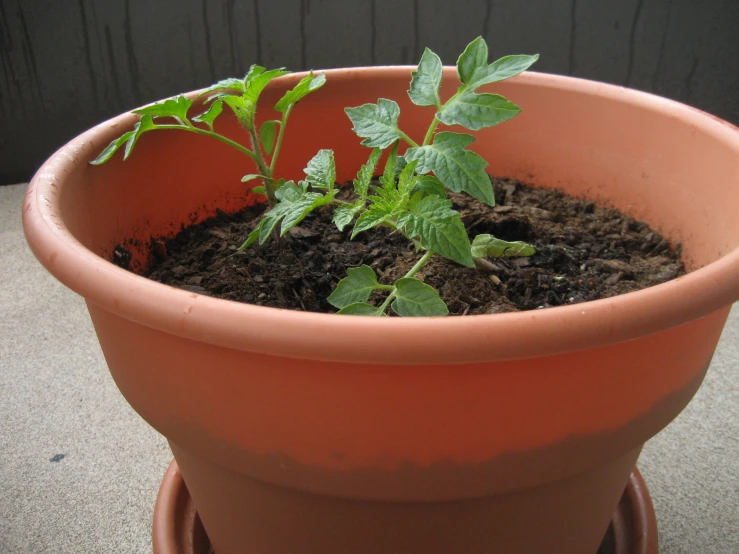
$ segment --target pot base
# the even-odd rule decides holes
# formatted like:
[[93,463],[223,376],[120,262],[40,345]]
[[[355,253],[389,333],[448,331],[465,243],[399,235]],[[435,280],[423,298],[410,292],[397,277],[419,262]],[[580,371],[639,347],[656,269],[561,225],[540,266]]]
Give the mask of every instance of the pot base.
[[[162,481],[155,506],[152,537],[154,554],[214,554],[210,543],[175,460],[173,460],[168,468]],[[658,539],[656,519],[652,502],[646,485],[639,471],[635,467],[614,514],[612,522],[596,554],[658,554]]]

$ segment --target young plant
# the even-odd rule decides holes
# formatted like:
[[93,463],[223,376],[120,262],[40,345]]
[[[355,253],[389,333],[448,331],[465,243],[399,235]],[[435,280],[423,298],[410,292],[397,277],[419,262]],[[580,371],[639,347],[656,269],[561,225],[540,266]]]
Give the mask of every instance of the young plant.
[[[242,183],[259,177],[264,186],[254,187],[253,192],[265,194],[270,206],[276,206],[282,197],[286,199],[292,197],[290,192],[278,192],[285,182],[274,177],[275,170],[289,116],[296,104],[307,95],[323,86],[326,81],[325,74],[314,75],[312,71],[281,98],[273,108],[281,114],[281,119],[265,121],[257,128],[256,113],[259,97],[271,80],[290,72],[282,68],[270,70],[253,64],[243,79],[230,78],[220,81],[203,91],[199,97],[208,95],[204,103],[209,106],[207,110],[193,117],[187,115],[194,101],[182,95],[133,111],[142,117],[134,128],[111,142],[91,164],[98,165],[107,161],[124,145],[124,160],[129,157],[140,136],[146,132],[156,130],[181,130],[211,137],[231,146],[246,155],[256,163],[259,173],[246,175],[242,179]],[[229,107],[250,136],[251,148],[242,145],[214,131],[214,122],[223,111],[223,104]]]
[[[522,242],[506,242],[490,235],[477,235],[471,244],[458,212],[453,209],[446,191],[464,192],[493,207],[495,200],[485,160],[467,148],[475,138],[466,133],[436,132],[438,124],[459,125],[473,131],[496,125],[516,116],[521,109],[500,95],[476,92],[479,87],[513,77],[529,68],[539,56],[507,56],[488,65],[488,46],[480,36],[467,46],[456,63],[461,85],[455,94],[442,104],[440,93],[443,69],[440,58],[427,48],[413,74],[408,93],[414,105],[434,107],[436,112],[420,144],[398,127],[400,108],[395,101],[382,98],[376,103],[345,109],[363,145],[373,149],[353,182],[355,199],[349,202],[337,199],[336,170],[333,150],[319,150],[304,170],[306,178],[298,182],[275,179],[274,172],[288,118],[296,102],[325,83],[325,75],[308,74],[274,106],[283,118],[264,122],[257,130],[256,109],[260,94],[271,80],[287,73],[284,69],[269,70],[254,65],[244,79],[228,79],[217,83],[202,93],[211,107],[189,120],[188,113],[193,101],[181,96],[134,111],[142,117],[133,129],[115,140],[91,163],[102,164],[125,144],[124,159],[128,157],[142,132],[159,129],[178,129],[213,137],[245,153],[255,162],[260,173],[244,176],[242,182],[261,177],[263,185],[252,190],[266,194],[269,208],[239,250],[257,242],[262,245],[272,236],[282,236],[320,206],[334,205],[333,222],[341,232],[356,219],[350,238],[381,224],[405,235],[423,255],[405,275],[392,284],[381,284],[371,266],[351,267],[327,300],[343,314],[383,316],[391,309],[400,316],[446,316],[449,311],[436,290],[413,276],[436,254],[467,267],[474,267],[476,258],[533,255],[535,248]],[[221,113],[225,102],[251,137],[251,149],[215,132],[212,124]],[[382,153],[390,149],[379,184],[372,183]],[[388,293],[378,307],[368,303],[375,290]],[[399,156],[401,142],[409,147]]]
[[[485,170],[487,163],[477,154],[467,149],[475,138],[467,133],[435,132],[440,122],[448,126],[459,125],[473,131],[500,124],[518,114],[521,108],[499,95],[477,92],[478,87],[510,78],[526,70],[538,59],[538,55],[507,56],[489,64],[487,44],[480,36],[468,45],[457,61],[457,71],[461,84],[456,93],[444,103],[439,96],[443,70],[440,58],[429,49],[424,51],[417,70],[413,72],[408,94],[414,105],[434,107],[436,112],[420,145],[398,127],[400,108],[395,101],[382,98],[375,104],[367,104],[345,110],[364,146],[373,148],[368,161],[360,170],[353,187],[358,200],[335,210],[334,221],[341,231],[358,215],[351,237],[381,224],[401,232],[424,254],[407,274],[392,285],[381,284],[370,266],[350,269],[327,300],[343,314],[386,315],[388,307],[400,316],[441,316],[449,312],[436,290],[414,277],[435,253],[467,267],[475,267],[475,258],[533,255],[534,247],[521,242],[506,242],[489,235],[478,235],[471,243],[458,213],[447,198],[447,190],[466,193],[491,206],[495,203],[491,181]],[[370,186],[371,178],[383,150],[390,151],[379,186]],[[384,301],[378,308],[367,302],[374,291],[388,291]],[[397,155],[401,141],[409,146],[402,155]]]

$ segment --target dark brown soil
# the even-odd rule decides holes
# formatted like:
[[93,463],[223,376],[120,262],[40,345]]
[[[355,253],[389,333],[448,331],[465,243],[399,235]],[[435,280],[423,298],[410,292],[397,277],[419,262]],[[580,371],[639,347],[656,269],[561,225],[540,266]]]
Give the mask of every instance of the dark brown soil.
[[[465,195],[451,195],[456,209],[460,211],[471,238],[486,232],[507,241],[522,240],[533,244],[538,252],[531,257],[487,259],[481,268],[470,269],[436,256],[415,276],[439,290],[452,315],[483,314],[538,309],[611,297],[668,281],[685,273],[678,246],[673,248],[647,225],[585,200],[572,198],[560,192],[528,187],[519,181],[493,179],[497,204],[493,209]],[[262,208],[251,208],[235,215],[224,214],[184,230],[168,241],[154,241],[155,260],[145,275],[156,281],[211,296],[265,306],[321,312],[337,311],[325,301],[339,280],[345,276],[347,268],[366,264],[374,268],[382,282],[389,284],[406,273],[419,257],[407,239],[384,228],[372,229],[349,242],[350,227],[341,234],[332,223],[327,209],[307,218],[281,241],[271,241],[262,247],[252,246],[242,252],[234,251],[252,229]]]

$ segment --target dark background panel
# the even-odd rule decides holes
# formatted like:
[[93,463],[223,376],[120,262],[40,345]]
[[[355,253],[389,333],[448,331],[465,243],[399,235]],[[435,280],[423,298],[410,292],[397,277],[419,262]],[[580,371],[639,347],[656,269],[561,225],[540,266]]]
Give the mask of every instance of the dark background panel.
[[462,48],[478,34],[486,37],[493,57],[513,53],[541,53],[536,70],[589,78],[654,92],[695,106],[739,124],[739,0],[313,0],[55,0],[0,0],[0,185],[27,180],[42,161],[59,146],[93,124],[141,104],[206,85],[224,77],[243,75],[251,63],[294,69],[415,63],[426,45],[436,51],[446,64],[453,64]]

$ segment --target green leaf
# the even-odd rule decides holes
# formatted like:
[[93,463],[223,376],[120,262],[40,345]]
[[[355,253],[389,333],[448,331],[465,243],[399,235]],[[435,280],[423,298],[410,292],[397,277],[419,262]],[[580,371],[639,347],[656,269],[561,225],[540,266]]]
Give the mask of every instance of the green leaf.
[[267,155],[270,155],[273,149],[276,132],[276,125],[281,122],[274,120],[268,120],[263,123],[260,128],[260,141],[264,150]]
[[321,206],[329,204],[333,198],[334,194],[330,193],[325,195],[318,193],[309,192],[302,195],[300,199],[287,205],[285,209],[280,229],[280,236],[284,236],[290,229],[299,223],[312,211]]
[[508,257],[521,256],[530,256],[536,253],[535,247],[521,241],[508,242],[487,234],[476,235],[472,243],[471,250],[473,258],[494,258],[508,256]]
[[373,269],[366,265],[355,268],[348,268],[346,277],[340,280],[336,287],[327,300],[332,305],[337,308],[343,308],[352,304],[357,303],[366,302],[374,290],[382,288]]
[[301,195],[301,191],[297,186],[294,181],[290,180],[283,183],[277,188],[275,193],[277,200],[289,202],[293,202],[299,199]]
[[390,189],[395,187],[396,170],[398,159],[397,153],[399,145],[399,141],[395,143],[388,156],[383,174],[380,178],[380,181],[384,188]]
[[249,106],[243,97],[230,95],[231,96],[223,96],[221,100],[227,104],[231,109],[241,125],[248,129],[253,128],[253,119],[254,111]]
[[478,37],[468,44],[468,45],[458,59],[457,64],[457,69],[458,75],[462,83],[467,84],[472,83],[475,75],[483,71],[487,68],[488,56],[488,48],[485,41],[482,37]]
[[365,138],[361,145],[372,147],[386,148],[401,137],[401,133],[398,127],[398,120],[400,109],[397,103],[391,100],[380,98],[377,104],[365,104],[361,106],[352,108],[345,108],[345,111],[354,125],[353,130],[360,137]]
[[294,88],[286,92],[284,96],[279,100],[275,106],[275,110],[279,112],[284,112],[290,106],[295,104],[310,93],[322,87],[326,81],[326,77],[323,72],[315,76],[311,70],[308,76],[304,77]]
[[241,179],[241,182],[247,182],[257,178],[263,177],[259,174],[246,174],[248,175],[244,175]]
[[[244,83],[242,79],[228,78],[227,79],[221,80],[207,88],[198,95],[198,98],[216,91],[233,91],[242,94],[244,89]],[[208,102],[220,95],[213,95],[205,102]]]
[[347,306],[338,311],[337,314],[348,315],[373,316],[385,316],[380,309],[367,303],[358,302]]
[[270,70],[268,71],[258,65],[252,65],[244,80],[243,87],[243,92],[241,96],[227,95],[221,95],[220,97],[233,111],[242,126],[251,131],[255,129],[255,117],[258,100],[262,92],[270,82],[274,78],[290,73],[283,68]]
[[134,131],[129,131],[115,139],[98,155],[96,159],[90,162],[91,165],[100,165],[108,161],[120,147],[124,145],[134,133]]
[[364,201],[361,200],[353,205],[347,206],[341,206],[334,210],[332,221],[337,227],[339,231],[343,232],[346,227],[351,223],[354,217],[364,206]]
[[443,110],[438,113],[436,117],[443,123],[450,126],[457,124],[474,131],[497,125],[512,118],[520,113],[520,107],[499,95],[485,93],[481,94],[475,94],[470,89],[452,99],[445,105]]
[[420,175],[411,190],[411,195],[420,192],[422,196],[426,196],[433,195],[445,199],[447,198],[446,189],[441,181],[437,177],[430,175]]
[[308,181],[314,188],[318,188],[332,190],[335,184],[336,176],[336,170],[333,150],[326,149],[322,149],[309,161],[307,166],[304,170]]
[[222,112],[223,108],[223,104],[222,100],[218,99],[210,105],[209,109],[205,112],[192,118],[193,121],[198,122],[204,123],[208,126],[211,131],[213,131],[213,125],[215,120]]
[[408,238],[418,240],[425,249],[432,250],[449,259],[467,267],[473,267],[474,263],[472,259],[469,239],[459,213],[451,208],[451,201],[434,196],[427,196],[411,202],[410,211],[402,213],[398,219],[398,226]]
[[260,234],[266,220],[262,219],[252,232],[250,232],[246,239],[237,249],[237,251],[243,251],[256,241],[260,236]]
[[471,88],[477,88],[480,86],[509,79],[525,71],[539,59],[539,54],[532,55],[511,55],[500,58],[488,66],[485,71],[481,71],[476,74],[470,84]]
[[539,55],[514,55],[501,58],[488,66],[488,47],[483,37],[478,37],[469,44],[459,58],[457,64],[457,71],[461,81],[472,91],[482,85],[501,81],[512,77],[526,70],[539,59]]
[[448,308],[435,289],[419,280],[412,278],[401,278],[395,283],[396,291],[396,298],[391,305],[392,309],[400,316],[423,316],[427,317],[434,316],[444,316],[448,315]]
[[187,113],[193,101],[181,95],[180,96],[168,99],[162,102],[141,108],[132,112],[139,115],[148,115],[152,117],[172,117],[177,118],[183,121],[187,119]]
[[378,162],[382,151],[378,148],[372,149],[372,151],[367,162],[359,170],[357,177],[353,182],[355,191],[357,195],[363,198],[367,195],[368,189]]
[[[415,173],[415,169],[418,163],[416,159],[406,164],[399,175],[398,185],[397,189],[401,197],[406,198],[409,194],[419,177]],[[402,157],[398,159],[406,160]]]
[[381,224],[389,218],[391,214],[389,210],[377,205],[373,205],[359,216],[352,233],[351,239],[354,239],[356,235],[362,232]]
[[264,186],[256,186],[251,189],[252,192],[256,194],[266,194],[266,187]]
[[409,161],[418,160],[417,172],[423,174],[432,172],[451,190],[455,192],[465,192],[489,205],[494,205],[494,199],[492,185],[486,172],[487,162],[477,154],[464,148],[475,140],[471,135],[446,132],[436,134],[433,144],[409,149],[405,154],[405,158]]
[[126,160],[130,155],[136,143],[141,135],[145,132],[153,129],[156,127],[154,124],[151,116],[147,114],[142,116],[140,120],[134,127],[133,133],[128,140],[125,147],[123,159]]
[[433,52],[426,47],[422,56],[416,71],[412,72],[412,78],[410,88],[408,92],[410,98],[413,103],[420,106],[434,106],[441,107],[441,103],[439,95],[439,90],[442,78],[442,63],[439,57]]

